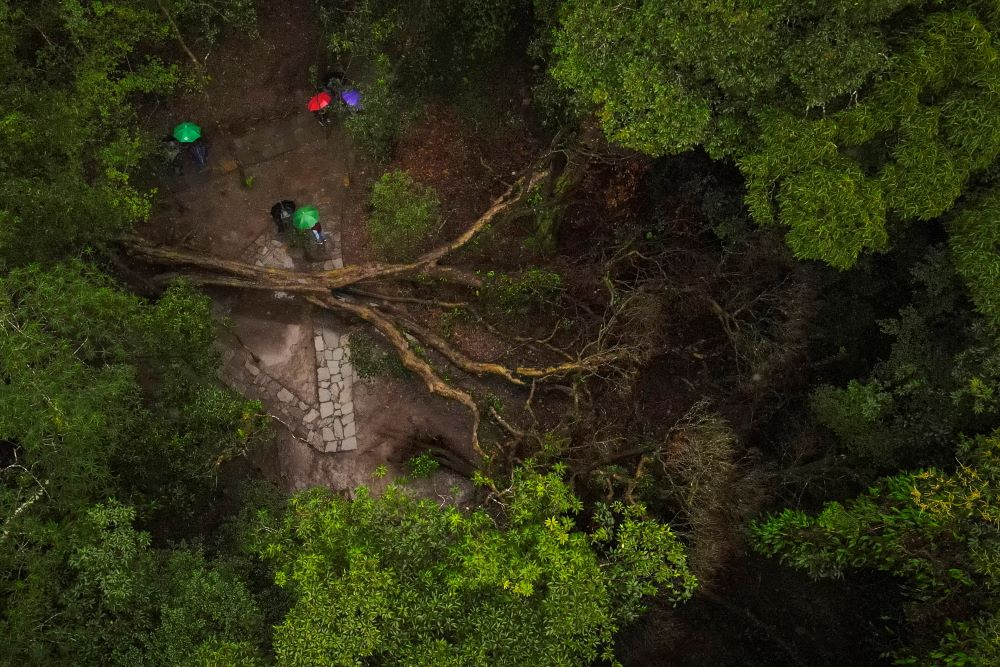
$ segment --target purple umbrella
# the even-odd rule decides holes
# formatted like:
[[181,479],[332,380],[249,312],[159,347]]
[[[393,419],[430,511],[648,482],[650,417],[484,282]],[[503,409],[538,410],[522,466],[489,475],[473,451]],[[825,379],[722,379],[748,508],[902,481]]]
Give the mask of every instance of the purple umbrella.
[[361,109],[361,96],[360,92],[354,89],[349,89],[341,92],[341,98],[345,104],[352,108],[357,109]]

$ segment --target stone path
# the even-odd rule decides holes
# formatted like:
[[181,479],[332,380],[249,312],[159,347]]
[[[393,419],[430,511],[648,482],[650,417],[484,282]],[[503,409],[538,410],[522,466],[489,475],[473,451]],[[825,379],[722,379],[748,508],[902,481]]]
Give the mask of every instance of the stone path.
[[[248,397],[258,399],[299,438],[323,453],[354,451],[358,443],[353,396],[353,387],[357,377],[347,355],[347,336],[317,321],[313,333],[316,378],[314,396],[300,396],[266,372],[247,349],[227,349],[223,354],[225,364],[219,376],[230,386]],[[275,237],[275,231],[271,228],[250,245],[243,254],[242,261],[260,266],[294,268],[296,263],[285,241]],[[327,231],[327,244],[331,259],[310,263],[312,269],[343,268],[339,228]]]
[[329,327],[323,327],[315,332],[314,344],[316,353],[319,414],[322,419],[329,421],[330,426],[323,426],[322,437],[325,451],[350,451],[357,448],[357,437],[353,398],[354,370],[347,357],[346,338]]

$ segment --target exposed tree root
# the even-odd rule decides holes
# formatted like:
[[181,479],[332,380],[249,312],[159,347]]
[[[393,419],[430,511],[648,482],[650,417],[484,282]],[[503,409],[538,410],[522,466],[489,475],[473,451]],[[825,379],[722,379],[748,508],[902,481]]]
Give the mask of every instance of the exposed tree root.
[[393,312],[402,319],[401,325],[427,346],[442,354],[450,363],[469,374],[479,377],[494,375],[500,377],[517,386],[527,386],[525,379],[545,380],[576,373],[591,372],[622,359],[627,355],[625,349],[613,349],[556,365],[542,368],[522,366],[511,368],[499,364],[475,361],[430,330],[414,321],[398,310],[390,307]]
[[[318,295],[359,283],[418,274],[467,286],[477,287],[482,283],[475,275],[452,267],[439,267],[438,262],[449,254],[461,248],[485,228],[520,204],[535,183],[539,182],[549,172],[545,168],[520,179],[491,205],[489,209],[455,239],[426,253],[410,263],[398,264],[371,263],[318,272],[304,272],[286,269],[256,266],[237,261],[221,259],[176,249],[157,247],[135,236],[123,238],[122,243],[129,254],[150,263],[168,266],[184,266],[263,283],[258,289],[268,289],[310,295]],[[203,284],[227,284],[204,276],[198,276]]]
[[456,349],[441,337],[411,319],[407,318],[402,325],[423,343],[441,354],[452,364],[465,372],[479,377],[492,374],[503,378],[515,385],[524,386],[525,382],[515,376],[511,369],[498,364],[474,361],[462,352]]
[[[533,187],[548,175],[548,169],[533,171],[516,182],[475,221],[453,240],[422,255],[413,262],[401,264],[372,263],[319,272],[308,272],[252,265],[237,261],[216,258],[180,249],[157,247],[137,237],[121,239],[128,254],[150,263],[191,269],[160,275],[157,280],[181,277],[198,284],[286,293],[300,295],[318,307],[348,314],[367,323],[380,332],[395,350],[404,366],[418,376],[430,392],[462,404],[472,415],[472,448],[478,456],[484,457],[477,435],[481,417],[479,408],[470,393],[446,384],[427,361],[416,354],[407,338],[407,330],[427,347],[436,351],[457,368],[476,377],[497,376],[518,387],[571,374],[596,372],[600,367],[619,362],[629,355],[626,349],[607,349],[575,360],[562,352],[567,361],[553,366],[540,368],[521,366],[513,368],[500,364],[475,361],[433,332],[415,322],[390,302],[413,303],[442,307],[457,307],[464,303],[384,294],[359,287],[388,280],[424,281],[430,279],[470,288],[479,288],[482,283],[478,276],[463,269],[437,265],[440,260],[459,249],[501,216],[513,212]],[[333,296],[338,290],[380,303],[365,305]],[[499,420],[508,432],[520,432],[512,426]]]
[[468,302],[463,301],[459,302],[454,302],[442,301],[434,299],[426,299],[397,295],[392,295],[369,291],[353,287],[344,289],[346,293],[362,298],[375,299],[381,301],[388,302],[409,303],[437,307],[445,309],[460,308],[468,306]]

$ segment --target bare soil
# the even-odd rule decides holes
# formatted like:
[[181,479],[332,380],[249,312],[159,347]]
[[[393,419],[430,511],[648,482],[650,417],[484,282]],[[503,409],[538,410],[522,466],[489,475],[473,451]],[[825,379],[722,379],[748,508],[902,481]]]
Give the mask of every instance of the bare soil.
[[[467,453],[470,418],[462,408],[454,403],[428,394],[411,381],[385,377],[356,383],[354,398],[358,419],[359,449],[350,453],[325,454],[294,438],[283,428],[279,434],[277,446],[258,453],[254,462],[273,479],[292,491],[319,485],[349,493],[362,484],[379,493],[390,481],[408,475],[406,460],[422,452],[422,438],[430,434],[446,447],[462,455]],[[453,502],[467,503],[472,493],[472,487],[467,478],[443,466],[429,478],[409,481],[409,489],[420,495],[440,499],[451,498]],[[379,477],[374,473],[379,466],[385,466],[386,474]]]

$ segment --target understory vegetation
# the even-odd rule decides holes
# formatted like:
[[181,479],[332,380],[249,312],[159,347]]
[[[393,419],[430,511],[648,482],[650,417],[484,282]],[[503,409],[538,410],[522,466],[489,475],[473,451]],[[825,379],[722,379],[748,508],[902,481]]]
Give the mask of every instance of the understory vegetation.
[[[0,0],[0,546],[0,663],[14,665],[372,665],[429,666],[648,665],[997,665],[1000,657],[1000,7],[987,0],[690,1],[686,0],[296,0],[287,6],[309,13],[319,47],[314,68],[342,68],[365,102],[342,124],[371,169],[349,267],[318,272],[261,266],[211,254],[146,226],[158,203],[178,194],[162,182],[157,109],[202,94],[223,45],[264,53],[287,19],[278,0]],[[264,465],[289,425],[218,380],[229,328],[212,298],[239,292],[269,295],[349,321],[348,360],[369,388],[392,382],[399,395],[429,394],[454,429],[408,431],[405,446],[373,461],[369,485],[299,490]],[[405,415],[399,405],[383,405],[380,416]]]

